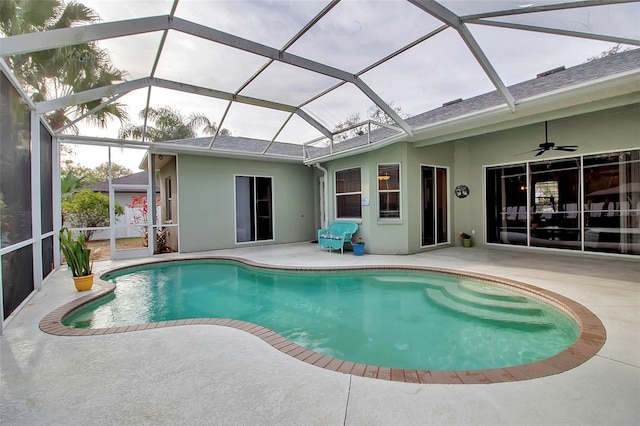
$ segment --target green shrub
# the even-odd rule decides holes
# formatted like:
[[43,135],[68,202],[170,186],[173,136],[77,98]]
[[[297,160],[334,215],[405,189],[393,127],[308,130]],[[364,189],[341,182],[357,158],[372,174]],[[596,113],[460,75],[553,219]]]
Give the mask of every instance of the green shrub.
[[[76,228],[81,228],[104,227],[110,225],[109,208],[109,198],[104,194],[92,191],[88,189],[84,189],[76,192],[62,202],[62,211],[67,225]],[[117,201],[114,208],[116,217],[120,216],[124,214],[124,209]],[[81,232],[83,233],[86,241],[90,241],[96,231],[92,230],[86,230]]]

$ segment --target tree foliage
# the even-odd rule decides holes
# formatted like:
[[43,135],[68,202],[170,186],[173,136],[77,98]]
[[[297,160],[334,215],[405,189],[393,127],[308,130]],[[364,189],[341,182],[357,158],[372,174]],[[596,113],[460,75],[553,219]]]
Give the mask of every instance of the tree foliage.
[[[102,49],[94,42],[90,42],[46,50],[10,56],[6,60],[27,92],[35,102],[61,97],[123,81],[126,73],[114,67],[106,50]],[[0,33],[5,36],[39,32],[99,22],[100,17],[94,10],[78,2],[72,2],[65,4],[63,0],[1,0],[0,5]],[[103,98],[98,100],[67,107],[47,114],[46,119],[54,130],[72,122],[74,118],[81,115],[102,104]],[[128,118],[122,104],[114,102],[86,118],[91,123],[104,127],[111,117],[124,123]],[[72,127],[77,133],[77,127]]]
[[[61,169],[62,179],[62,195],[69,193],[95,183],[107,181],[109,177],[109,163],[106,162],[92,168],[76,164],[71,160],[65,161]],[[112,161],[111,166],[111,175],[114,179],[130,175],[134,171],[124,166]]]
[[[367,126],[363,125],[355,127],[349,130],[345,130],[355,125],[366,120],[370,120],[385,124],[392,125],[396,124],[394,120],[385,113],[381,108],[376,105],[372,105],[367,111],[367,118],[363,121],[359,113],[353,114],[343,121],[338,123],[334,129],[334,133],[339,132],[334,136],[334,140],[341,141],[360,136],[365,135]],[[402,118],[407,118],[408,115],[403,111],[401,107],[394,107],[392,102],[387,104]]]
[[[93,183],[98,182],[103,182],[108,180],[109,176],[109,164],[110,163],[106,162],[101,164],[90,170],[90,177]],[[112,179],[118,178],[130,175],[133,173],[131,169],[116,163],[112,162],[111,165],[111,175]]]
[[[109,199],[106,195],[92,191],[88,189],[83,189],[76,192],[65,200],[62,201],[62,210],[66,220],[71,227],[82,228],[104,227],[110,225],[109,206]],[[124,208],[116,201],[114,208],[116,217],[120,216],[124,214]],[[91,239],[96,231],[92,230],[86,230],[82,232],[87,242]]]
[[627,50],[622,48],[621,44],[617,44],[595,56],[589,57],[585,60],[585,62],[589,62],[600,59],[617,54],[623,52]]
[[61,195],[63,201],[67,199],[75,193],[86,185],[86,181],[84,176],[77,176],[73,170],[67,170],[65,174],[62,175],[61,180]]
[[[124,139],[130,138],[140,140],[144,137],[148,141],[158,142],[170,140],[187,139],[194,138],[198,136],[199,131],[205,134],[213,135],[218,130],[216,123],[210,120],[203,114],[193,113],[185,117],[179,112],[167,106],[156,108],[145,108],[139,113],[139,117],[144,120],[146,116],[148,122],[145,130],[144,125],[136,125],[130,124],[126,125],[120,129],[119,136]],[[219,134],[226,135],[231,135],[230,131],[226,129],[221,129]]]

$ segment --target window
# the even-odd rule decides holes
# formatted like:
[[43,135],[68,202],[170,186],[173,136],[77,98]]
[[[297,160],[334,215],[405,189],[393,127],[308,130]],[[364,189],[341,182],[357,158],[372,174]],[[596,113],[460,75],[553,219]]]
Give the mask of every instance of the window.
[[383,165],[378,165],[378,173],[377,177],[378,181],[379,205],[379,219],[385,219],[391,218],[400,219],[400,168],[399,164],[385,164]]
[[558,181],[546,181],[542,182],[537,182],[534,184],[535,192],[535,204],[534,213],[553,213],[557,212],[557,207],[556,200],[558,200],[559,191],[558,190]]
[[272,179],[268,177],[240,176],[236,176],[236,238],[237,242],[245,242],[269,240],[273,239],[273,219],[272,196]]
[[335,172],[336,192],[336,218],[362,218],[361,199],[361,172],[360,168],[352,168]]
[[171,177],[167,177],[165,180],[165,192],[166,196],[165,215],[165,221],[170,222],[172,219],[172,184]]

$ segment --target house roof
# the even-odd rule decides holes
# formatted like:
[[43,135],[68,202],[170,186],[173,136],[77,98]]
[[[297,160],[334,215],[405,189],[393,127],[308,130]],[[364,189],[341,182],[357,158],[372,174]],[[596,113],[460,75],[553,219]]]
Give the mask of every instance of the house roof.
[[[636,70],[640,70],[640,49],[635,49],[591,61],[586,63],[565,69],[560,69],[547,75],[543,72],[537,77],[508,87],[509,91],[513,94],[516,104],[528,98],[583,84],[614,75]],[[442,121],[495,107],[501,104],[500,95],[495,91],[487,93],[417,115],[406,121],[416,128],[429,124]]]
[[[518,105],[528,99],[576,87],[582,87],[606,78],[618,75],[624,75],[630,72],[634,72],[631,79],[637,82],[630,87],[632,92],[640,92],[640,49],[634,49],[591,61],[566,69],[559,69],[549,73],[508,87]],[[416,131],[413,141],[419,140],[421,136],[419,129],[439,123],[453,122],[457,119],[490,110],[503,104],[498,91],[493,91],[467,99],[454,101],[432,110],[417,115],[406,120]],[[386,141],[409,140],[401,131],[384,128],[372,131],[370,135],[363,135],[334,144],[332,148],[328,146],[311,146],[306,148],[307,161],[316,161],[320,158],[327,158],[346,151],[353,152],[359,148],[380,146]],[[610,90],[610,96],[619,96],[624,93],[618,91]],[[504,120],[512,118],[513,113],[507,112],[504,116]],[[584,97],[584,102],[591,102],[590,98]],[[447,138],[440,138],[440,142]]]
[[[112,179],[112,184],[123,185],[135,185],[139,186],[144,185],[148,185],[148,172],[142,171],[121,177]],[[103,181],[88,186],[87,188],[96,192],[109,193],[109,181]],[[138,193],[141,191],[137,188],[120,188],[116,191],[127,193]],[[156,186],[156,193],[160,193],[158,185]]]
[[[335,143],[331,147],[328,139],[321,140],[319,145],[301,145],[225,135],[218,135],[209,151],[212,155],[229,154],[261,155],[282,159],[286,158],[299,161],[316,162],[320,159],[325,160],[345,152],[355,154],[362,148],[374,149],[378,146],[385,146],[385,142],[394,141],[410,140],[402,130],[376,126],[371,132]],[[542,72],[537,77],[508,87],[517,104],[536,97],[578,87],[585,87],[607,78],[632,73],[632,79],[640,80],[640,49],[633,49],[587,62],[570,68],[560,68],[547,73]],[[416,129],[413,141],[421,139],[419,129],[431,125],[454,122],[458,119],[493,109],[504,104],[498,91],[492,91],[467,99],[460,99],[431,110],[406,119],[406,122]],[[168,147],[172,145],[181,147],[208,148],[213,140],[210,136],[201,138],[167,141],[160,144]],[[640,83],[631,86],[631,91],[640,92]],[[610,96],[619,96],[623,94],[619,91],[609,90]],[[503,116],[505,120],[511,119],[514,113],[508,112]],[[590,98],[584,97],[584,102],[591,102]]]
[[[303,157],[303,145],[270,141],[251,138],[230,136],[228,135],[219,135],[215,140],[209,151],[213,154],[233,153],[237,154],[264,155],[268,157],[284,158],[289,157],[294,160],[300,161]],[[181,147],[208,148],[212,141],[212,137],[200,137],[201,138],[175,140],[163,142],[163,147],[168,147],[172,145],[176,145]]]

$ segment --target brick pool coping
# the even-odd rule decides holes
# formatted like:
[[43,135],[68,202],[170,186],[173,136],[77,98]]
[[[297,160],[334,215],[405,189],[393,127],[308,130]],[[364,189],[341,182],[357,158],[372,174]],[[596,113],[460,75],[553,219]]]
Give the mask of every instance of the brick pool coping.
[[114,291],[116,286],[112,283],[96,278],[97,289],[74,300],[61,306],[48,314],[41,320],[39,326],[42,331],[56,336],[92,336],[188,325],[213,325],[231,327],[247,332],[261,339],[276,349],[296,359],[321,368],[352,375],[377,379],[411,383],[436,384],[470,384],[511,382],[538,378],[558,374],[579,366],[594,356],[606,342],[606,330],[598,317],[584,306],[566,297],[542,288],[516,281],[478,273],[414,266],[362,266],[309,268],[266,265],[235,257],[217,256],[213,257],[196,257],[173,260],[159,260],[112,269],[103,273],[100,277],[122,270],[159,263],[202,261],[232,261],[255,267],[292,272],[339,272],[364,270],[368,271],[425,272],[442,275],[468,278],[506,288],[549,303],[572,317],[580,327],[580,333],[576,341],[563,351],[549,358],[536,362],[518,366],[483,370],[417,370],[382,367],[351,362],[331,357],[309,350],[262,326],[244,321],[219,318],[205,318],[165,321],[154,323],[95,329],[79,329],[67,327],[62,323],[64,319]]

